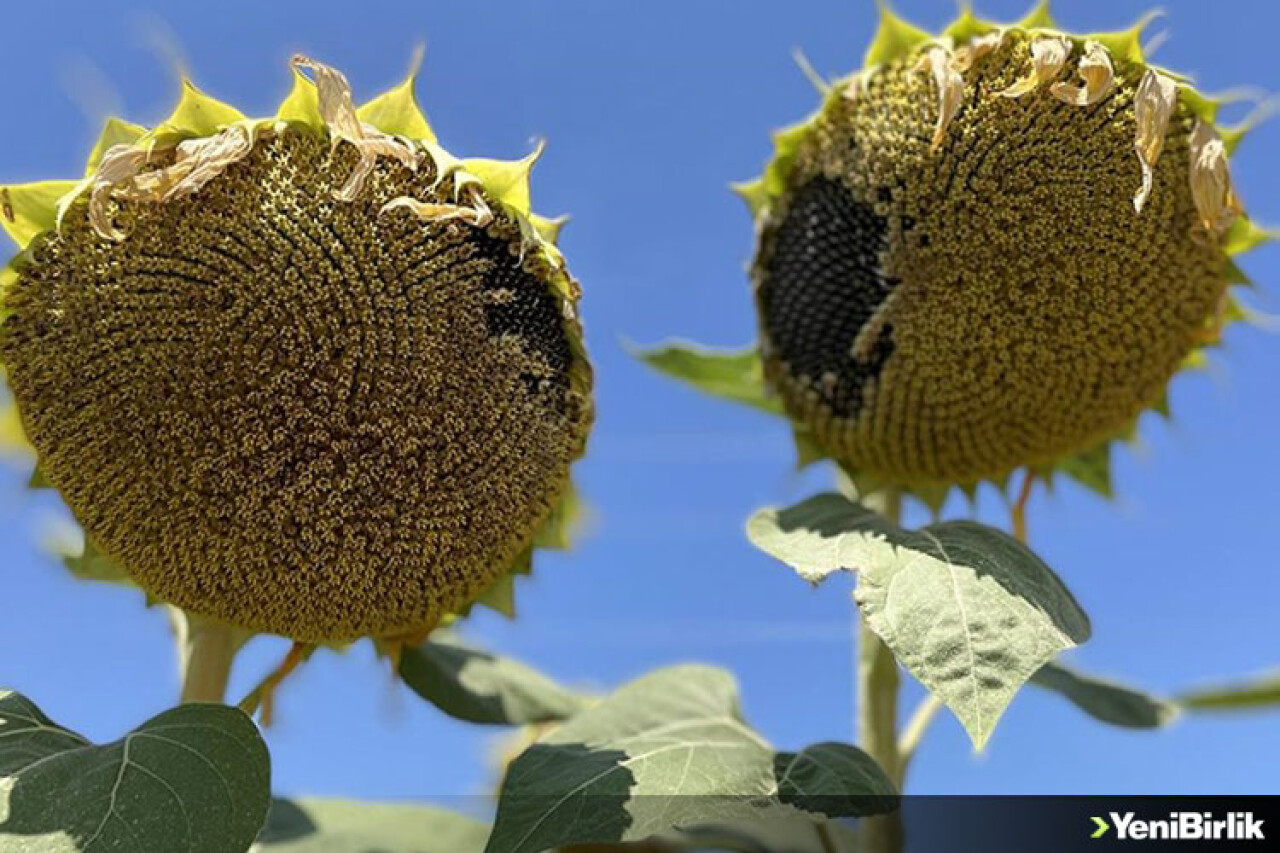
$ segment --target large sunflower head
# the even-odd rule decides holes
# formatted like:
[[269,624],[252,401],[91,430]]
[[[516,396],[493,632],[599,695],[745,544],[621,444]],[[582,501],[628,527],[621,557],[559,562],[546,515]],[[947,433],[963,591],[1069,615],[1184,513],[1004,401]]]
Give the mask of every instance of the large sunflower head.
[[1227,289],[1244,280],[1231,257],[1265,239],[1244,213],[1231,181],[1228,156],[1244,130],[1216,127],[1218,102],[1197,92],[1188,81],[1147,63],[1140,45],[1143,23],[1123,32],[1079,36],[1058,30],[1043,4],[1019,24],[1000,25],[980,20],[967,10],[937,37],[916,29],[885,10],[863,69],[830,87],[817,113],[775,136],[775,156],[761,178],[739,188],[755,215],[759,242],[752,266],[764,376],[812,452],[835,459],[864,486],[885,485],[936,498],[952,486],[1004,481],[1019,466],[1043,473],[1104,455],[1110,440],[1128,434],[1142,411],[1162,406],[1168,381],[1237,314]]
[[41,478],[60,491],[93,544],[156,598],[238,626],[314,642],[417,633],[504,583],[562,518],[572,462],[581,454],[592,417],[591,378],[577,314],[578,289],[554,244],[558,223],[531,214],[527,180],[537,154],[515,162],[455,158],[442,149],[414,100],[412,79],[358,109],[340,72],[297,56],[293,90],[274,117],[256,121],[186,85],[174,115],[153,130],[112,120],[92,155],[84,179],[2,187],[3,226],[23,249],[3,272],[4,315],[0,354]]

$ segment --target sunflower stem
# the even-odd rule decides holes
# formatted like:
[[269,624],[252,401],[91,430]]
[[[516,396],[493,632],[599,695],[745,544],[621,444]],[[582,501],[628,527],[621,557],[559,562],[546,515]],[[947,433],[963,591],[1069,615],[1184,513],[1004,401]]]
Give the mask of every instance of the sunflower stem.
[[[859,744],[880,766],[897,787],[901,785],[903,764],[897,732],[898,697],[900,679],[896,660],[892,652],[870,628],[865,619],[860,619],[857,658],[857,731]],[[900,813],[896,811],[889,814],[864,819],[861,824],[862,849],[870,853],[899,853],[903,850],[904,834]],[[901,494],[892,492],[868,496],[863,502],[896,525],[900,520]]]
[[181,683],[180,703],[223,703],[234,657],[244,642],[241,632],[224,624],[203,619],[180,611],[173,613],[178,643]]

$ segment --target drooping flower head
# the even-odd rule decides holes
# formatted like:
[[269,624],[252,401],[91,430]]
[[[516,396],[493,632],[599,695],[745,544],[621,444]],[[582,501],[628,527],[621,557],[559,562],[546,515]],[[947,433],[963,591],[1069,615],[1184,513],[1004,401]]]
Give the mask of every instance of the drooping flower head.
[[1004,481],[1013,470],[1104,465],[1109,442],[1130,432],[1141,411],[1162,405],[1168,382],[1236,313],[1227,288],[1244,280],[1231,258],[1266,236],[1247,219],[1232,184],[1228,156],[1243,131],[1223,131],[1214,124],[1218,103],[1198,93],[1186,80],[1148,64],[1140,45],[1143,23],[1123,32],[1078,36],[1060,31],[1042,5],[1019,24],[1004,26],[982,21],[967,10],[936,38],[884,11],[863,69],[830,87],[818,113],[775,136],[775,156],[760,179],[739,187],[757,222],[758,244],[752,268],[764,379],[780,401],[809,454],[834,458],[864,486],[893,486],[935,501],[952,486]]
[[312,642],[411,635],[487,596],[500,598],[537,544],[555,544],[571,495],[568,467],[582,452],[592,417],[591,378],[577,314],[578,289],[554,243],[559,224],[529,211],[529,172],[541,150],[517,162],[456,158],[441,148],[413,96],[413,78],[357,109],[342,74],[306,57],[294,57],[294,87],[273,118],[251,119],[186,84],[175,113],[153,130],[112,119],[90,158],[84,179],[0,187],[4,227],[23,249],[3,272],[4,314],[0,352],[26,436],[37,453],[39,477],[59,490],[96,548],[159,600],[242,627]]

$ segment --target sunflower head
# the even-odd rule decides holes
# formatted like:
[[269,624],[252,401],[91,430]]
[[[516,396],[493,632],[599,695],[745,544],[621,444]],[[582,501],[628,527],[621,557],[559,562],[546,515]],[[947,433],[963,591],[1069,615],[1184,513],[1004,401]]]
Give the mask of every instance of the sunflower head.
[[577,314],[578,289],[555,245],[558,223],[531,214],[527,180],[540,149],[521,161],[457,159],[441,148],[413,97],[413,79],[357,109],[341,73],[304,57],[294,58],[294,88],[273,118],[254,120],[186,85],[174,115],[153,130],[111,120],[81,179],[0,188],[4,227],[23,249],[4,271],[3,365],[42,479],[60,491],[93,544],[156,598],[238,626],[314,642],[414,634],[508,584],[510,572],[527,566],[532,547],[555,538],[570,498],[569,465],[581,454],[592,417],[591,378]]
[[952,486],[1004,481],[1019,466],[1039,472],[1104,465],[1109,441],[1130,433],[1140,412],[1162,404],[1169,379],[1237,315],[1227,288],[1244,280],[1231,257],[1266,236],[1248,221],[1231,182],[1228,156],[1244,130],[1216,127],[1217,102],[1146,61],[1140,43],[1145,21],[1126,31],[1082,36],[1062,32],[1042,5],[1020,23],[998,26],[967,11],[935,37],[882,10],[880,26],[861,70],[827,88],[818,112],[775,136],[775,157],[759,179],[738,187],[756,219],[758,242],[752,268],[763,373],[810,455],[834,458],[865,488],[889,485],[936,501]]

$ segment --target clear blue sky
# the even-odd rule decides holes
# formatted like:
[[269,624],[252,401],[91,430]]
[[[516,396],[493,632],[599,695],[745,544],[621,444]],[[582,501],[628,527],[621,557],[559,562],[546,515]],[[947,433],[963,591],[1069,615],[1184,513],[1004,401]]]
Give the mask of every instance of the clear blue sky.
[[[790,444],[783,423],[697,394],[653,375],[627,357],[619,342],[679,335],[724,345],[744,344],[754,332],[744,267],[753,241],[749,215],[725,185],[755,175],[768,155],[768,131],[808,113],[817,97],[789,57],[798,45],[826,75],[856,67],[874,26],[871,0],[571,2],[254,2],[149,4],[16,2],[5,11],[0,182],[77,175],[108,99],[133,120],[152,122],[168,112],[177,85],[159,45],[177,46],[201,86],[251,113],[268,114],[288,87],[287,58],[298,49],[343,68],[362,97],[398,82],[419,39],[429,48],[419,93],[444,142],[457,153],[518,157],[542,136],[550,142],[533,183],[539,211],[574,215],[562,245],[586,292],[583,308],[598,379],[599,423],[578,476],[596,520],[576,552],[542,558],[536,577],[521,584],[518,622],[483,615],[467,627],[472,638],[518,656],[571,684],[606,687],[665,664],[695,659],[729,667],[740,677],[748,717],[779,746],[852,737],[850,583],[813,590],[746,544],[741,523],[759,505],[797,500],[826,483],[826,473],[792,474]],[[1274,551],[1280,484],[1279,336],[1237,327],[1207,373],[1178,379],[1171,400],[1176,422],[1143,421],[1142,446],[1117,455],[1118,501],[1109,505],[1069,484],[1031,506],[1031,541],[1067,581],[1093,617],[1095,638],[1071,658],[1079,666],[1163,691],[1280,666],[1280,561]],[[22,471],[0,471],[0,682],[26,692],[55,718],[96,738],[113,738],[176,700],[174,665],[165,619],[127,592],[75,583],[38,551],[38,529],[58,511],[53,497],[21,492]],[[1183,721],[1165,733],[1145,734],[1105,729],[1054,697],[1024,691],[980,758],[949,716],[937,724],[911,777],[916,792],[1280,792],[1280,715]],[[427,797],[484,790],[494,731],[453,723],[399,688],[363,645],[342,657],[322,653],[284,687],[270,741],[279,791],[373,798]],[[1158,58],[1217,90],[1243,83],[1278,90],[1274,43],[1280,8],[1269,2],[1164,1],[1172,34]],[[1280,223],[1279,123],[1246,141],[1233,168],[1245,200],[1260,221]],[[1063,3],[1058,17],[1074,30],[1116,28],[1141,14],[1144,3]],[[1262,310],[1280,310],[1280,250],[1266,248],[1243,262],[1260,287],[1246,298]],[[232,690],[237,696],[285,650],[280,641],[264,640],[242,657]],[[951,4],[902,1],[905,14],[933,28],[950,18]],[[987,0],[980,10],[1005,19],[1021,15],[1019,2]],[[988,493],[980,515],[1004,525],[1004,505]]]

